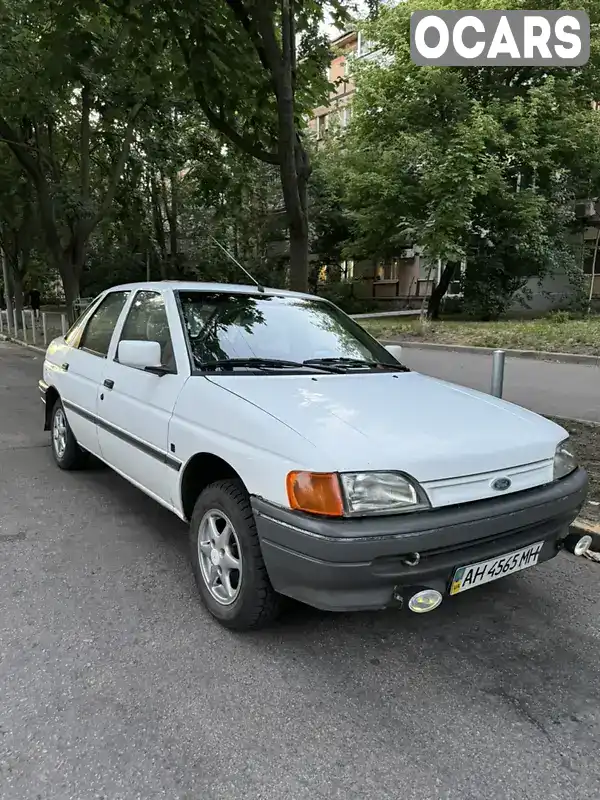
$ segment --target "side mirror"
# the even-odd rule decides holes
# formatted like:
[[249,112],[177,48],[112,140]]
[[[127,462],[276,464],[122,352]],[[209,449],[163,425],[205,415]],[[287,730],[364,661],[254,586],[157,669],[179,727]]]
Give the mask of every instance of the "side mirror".
[[402,358],[402,347],[399,345],[386,345],[385,348],[397,361],[401,362]]
[[151,371],[161,367],[161,347],[158,342],[150,341],[122,340],[118,346],[118,359],[121,364],[131,367]]

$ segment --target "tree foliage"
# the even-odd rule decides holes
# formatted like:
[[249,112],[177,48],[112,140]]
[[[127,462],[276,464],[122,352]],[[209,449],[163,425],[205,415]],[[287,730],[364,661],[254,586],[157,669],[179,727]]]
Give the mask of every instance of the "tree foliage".
[[[464,298],[473,311],[484,317],[500,313],[530,276],[542,276],[573,259],[568,242],[575,198],[594,196],[600,192],[600,116],[591,105],[596,98],[600,65],[600,39],[595,24],[589,64],[579,69],[446,67],[418,67],[410,60],[409,29],[411,12],[427,7],[421,0],[409,0],[392,8],[382,8],[378,18],[366,26],[366,36],[378,45],[380,58],[355,64],[358,87],[352,125],[344,143],[343,164],[346,177],[346,202],[352,213],[353,227],[348,250],[357,256],[384,257],[397,254],[399,249],[419,242],[432,259],[450,263],[465,259]],[[492,3],[461,2],[441,2],[440,8],[496,7]],[[593,24],[600,20],[600,3],[585,4]]]
[[[138,0],[55,0],[14,0],[0,4],[0,150],[26,191],[28,207],[34,214],[45,259],[60,276],[70,306],[85,285],[92,287],[123,273],[161,275],[218,273],[224,261],[207,242],[217,232],[237,251],[259,260],[266,256],[273,233],[265,219],[270,203],[283,204],[289,235],[289,282],[297,288],[306,287],[308,255],[307,189],[311,168],[303,132],[305,115],[328,89],[324,68],[329,48],[320,26],[327,9],[341,18],[345,3],[310,0]],[[0,203],[6,242],[20,213],[11,191]],[[210,269],[192,249],[199,246],[212,265]],[[278,173],[279,188],[274,185],[273,171]]]

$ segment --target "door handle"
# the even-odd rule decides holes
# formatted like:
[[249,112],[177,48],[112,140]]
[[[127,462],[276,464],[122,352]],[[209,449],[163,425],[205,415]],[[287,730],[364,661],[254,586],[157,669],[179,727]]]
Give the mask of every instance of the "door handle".
[[61,369],[66,372],[69,368],[69,364],[65,362],[61,365]]
[[110,379],[106,379],[103,381],[103,385],[108,389],[112,389],[114,386],[114,381]]

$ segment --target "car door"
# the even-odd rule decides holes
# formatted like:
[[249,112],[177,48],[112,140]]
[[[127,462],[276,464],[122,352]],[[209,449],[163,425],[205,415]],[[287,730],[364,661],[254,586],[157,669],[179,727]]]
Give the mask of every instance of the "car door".
[[[172,330],[163,293],[155,290],[139,290],[133,298],[117,341],[113,343],[109,357],[105,364],[98,404],[98,434],[102,457],[109,464],[156,499],[170,507],[177,488],[180,462],[172,455],[168,440],[169,424],[176,401],[189,374],[189,365],[184,358],[177,358],[174,351]],[[160,343],[163,366],[169,370],[168,374],[160,375],[119,363],[118,352],[120,341],[156,341]],[[173,297],[167,296],[173,303],[172,311],[176,312]],[[171,314],[176,324],[175,313]]]
[[129,296],[130,291],[113,291],[106,294],[92,311],[75,324],[62,343],[57,344],[53,352],[48,354],[54,375],[49,379],[59,392],[69,424],[79,444],[93,454],[99,455],[99,446],[97,434],[96,415],[98,392],[111,339]]

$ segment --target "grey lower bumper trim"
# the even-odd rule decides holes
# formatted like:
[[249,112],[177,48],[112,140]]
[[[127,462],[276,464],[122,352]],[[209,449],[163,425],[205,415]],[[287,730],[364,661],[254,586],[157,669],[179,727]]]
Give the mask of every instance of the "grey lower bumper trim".
[[426,536],[428,549],[453,546],[482,538],[490,538],[557,518],[566,518],[577,512],[585,500],[588,483],[587,473],[582,469],[578,469],[563,480],[530,490],[487,500],[416,513],[391,516],[342,519],[319,518],[276,506],[254,496],[252,502],[256,517],[278,527],[282,533],[281,544],[288,547],[292,541],[302,553],[311,554],[316,546],[315,556],[319,557],[323,548],[347,543],[352,551],[361,551],[365,546],[371,552],[374,545],[385,550],[391,546],[390,552],[397,552],[400,544],[409,550],[418,549]]
[[[258,498],[252,498],[265,563],[272,583],[277,591],[323,609],[344,610],[379,608],[392,604],[399,587],[431,586],[445,592],[456,567],[493,558],[540,541],[544,542],[540,563],[556,556],[586,496],[587,476],[584,470],[578,470],[562,481],[507,497],[411,515],[343,520],[319,519],[274,506]],[[421,555],[414,567],[405,558],[417,552]]]

